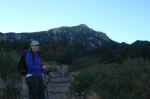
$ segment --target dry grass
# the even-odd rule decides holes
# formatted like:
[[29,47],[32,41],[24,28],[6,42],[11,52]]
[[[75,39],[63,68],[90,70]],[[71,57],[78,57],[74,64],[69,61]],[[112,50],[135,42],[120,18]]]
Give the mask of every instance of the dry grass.
[[86,99],[101,99],[100,96],[99,96],[94,92],[92,92],[86,96]]

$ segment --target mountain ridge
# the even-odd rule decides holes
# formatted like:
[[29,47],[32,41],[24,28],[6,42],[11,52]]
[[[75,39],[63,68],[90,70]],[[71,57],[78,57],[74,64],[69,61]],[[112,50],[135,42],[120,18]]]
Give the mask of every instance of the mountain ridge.
[[21,51],[26,45],[28,49],[30,40],[38,40],[41,44],[42,48],[41,46],[42,57],[47,60],[52,59],[50,60],[55,60],[59,61],[63,63],[71,64],[73,60],[77,59],[84,56],[91,57],[98,57],[99,62],[109,63],[112,62],[122,62],[126,59],[131,58],[137,58],[141,57],[146,59],[150,59],[150,42],[148,41],[144,41],[138,40],[131,44],[125,43],[126,42],[119,43],[110,39],[106,34],[102,32],[96,31],[86,25],[82,24],[77,26],[67,27],[65,26],[51,29],[47,31],[43,31],[26,33],[12,33],[14,32],[8,33],[0,33],[0,44],[1,44],[0,48],[7,48],[10,50],[14,49],[18,51]]
[[62,42],[66,44],[66,43],[77,44],[82,44],[84,47],[89,48],[96,48],[101,46],[107,43],[114,43],[114,41],[109,38],[105,33],[97,31],[94,30],[85,24],[79,24],[81,25],[74,26],[68,27],[70,26],[64,26],[51,29],[50,29],[47,31],[30,32],[26,33],[26,32],[17,33],[13,32],[5,33],[0,33],[0,40],[27,40],[31,40],[33,39],[46,42],[51,41],[57,41]]

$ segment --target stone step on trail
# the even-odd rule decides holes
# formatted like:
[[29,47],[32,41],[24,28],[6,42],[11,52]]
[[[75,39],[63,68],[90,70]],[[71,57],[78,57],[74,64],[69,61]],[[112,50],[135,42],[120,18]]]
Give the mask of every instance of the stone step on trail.
[[47,88],[48,88],[48,95],[49,99],[64,99],[65,96],[66,98],[66,92],[70,91],[69,90],[70,83],[70,79],[69,76],[65,76],[61,75],[61,73],[54,72],[56,73],[52,73],[51,79],[49,80]]

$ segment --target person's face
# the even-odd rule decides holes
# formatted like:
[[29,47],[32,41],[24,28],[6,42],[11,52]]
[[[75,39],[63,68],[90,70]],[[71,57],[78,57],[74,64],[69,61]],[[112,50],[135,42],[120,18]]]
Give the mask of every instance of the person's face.
[[36,45],[31,47],[32,49],[32,51],[37,52],[38,51],[40,46],[39,45]]

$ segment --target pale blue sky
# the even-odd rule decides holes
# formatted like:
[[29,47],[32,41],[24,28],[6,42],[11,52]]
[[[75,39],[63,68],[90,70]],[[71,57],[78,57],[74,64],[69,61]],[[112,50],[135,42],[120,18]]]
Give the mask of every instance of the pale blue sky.
[[28,32],[39,31],[48,30],[56,27],[65,26],[72,26],[80,24],[86,24],[90,27],[98,31],[100,31],[104,32],[112,39],[119,42],[124,42],[131,43],[135,41],[136,40],[149,40],[150,42],[150,0],[0,0],[0,32]]

